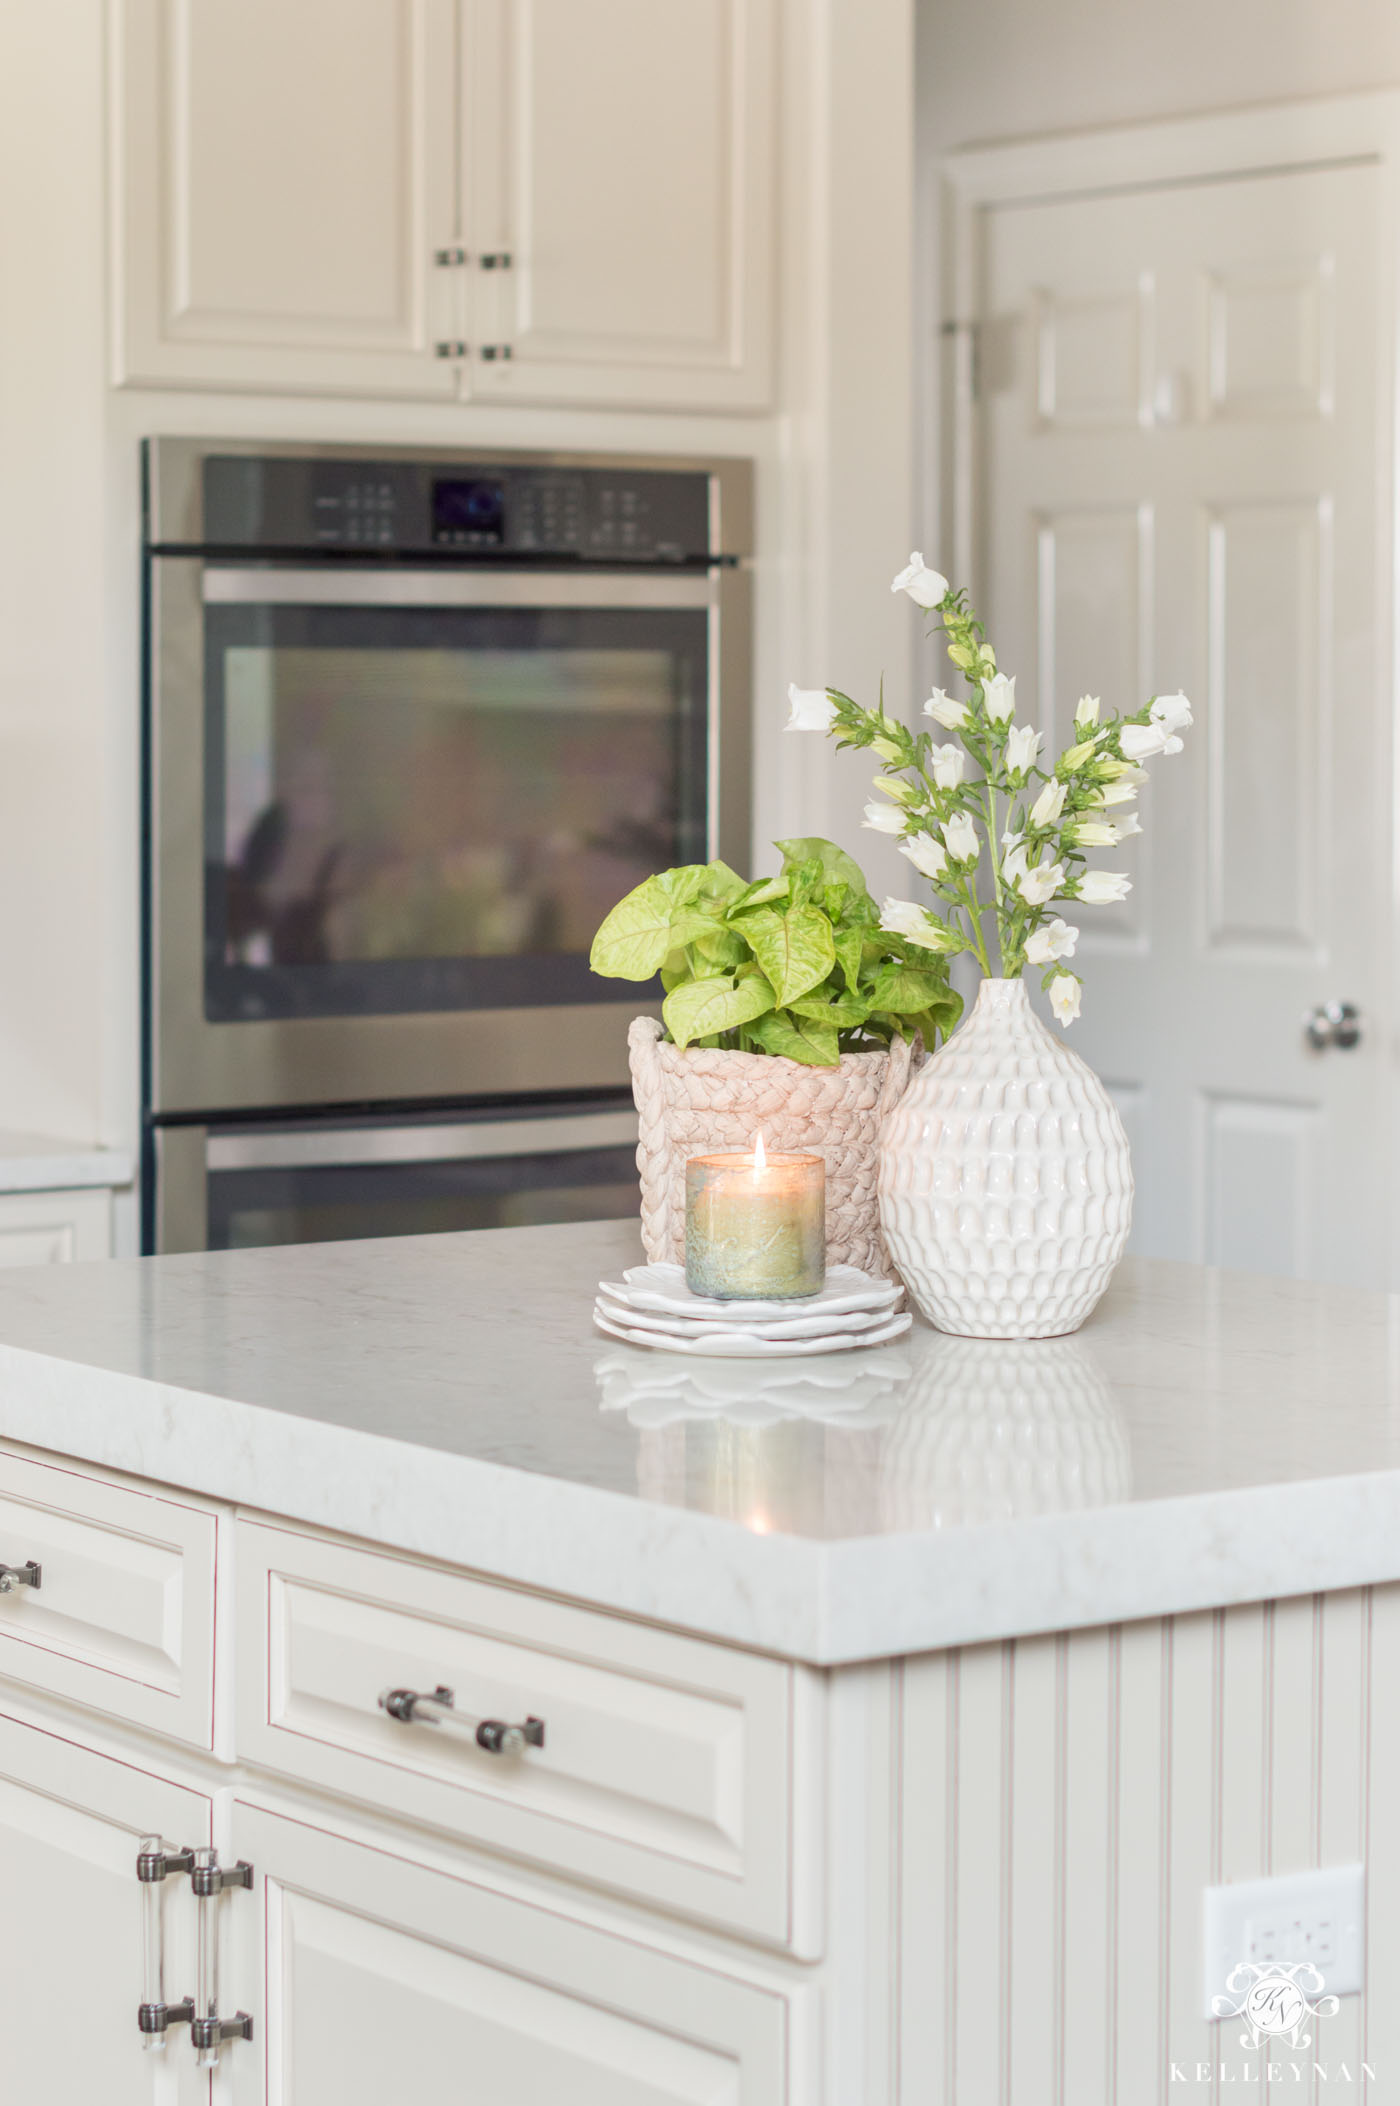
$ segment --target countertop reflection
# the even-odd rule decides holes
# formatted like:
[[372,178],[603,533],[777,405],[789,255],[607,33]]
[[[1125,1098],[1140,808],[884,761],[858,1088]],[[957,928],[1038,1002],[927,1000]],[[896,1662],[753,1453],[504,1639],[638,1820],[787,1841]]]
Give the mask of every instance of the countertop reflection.
[[599,1357],[595,1369],[604,1411],[624,1413],[637,1432],[638,1489],[644,1497],[724,1516],[754,1529],[829,1538],[972,1525],[1100,1506],[1131,1496],[1131,1458],[1126,1426],[1091,1346],[1075,1337],[1029,1344],[957,1340],[930,1334],[911,1350],[897,1346],[818,1361],[704,1363],[626,1347]]

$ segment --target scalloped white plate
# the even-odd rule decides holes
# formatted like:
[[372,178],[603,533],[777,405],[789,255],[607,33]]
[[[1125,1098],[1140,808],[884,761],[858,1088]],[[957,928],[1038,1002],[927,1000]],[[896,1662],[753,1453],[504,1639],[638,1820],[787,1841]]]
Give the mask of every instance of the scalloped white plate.
[[595,1304],[593,1323],[607,1335],[634,1344],[677,1354],[726,1358],[796,1358],[874,1347],[905,1334],[913,1323],[908,1311],[893,1316],[882,1327],[857,1333],[844,1332],[806,1339],[768,1339],[749,1333],[727,1333],[710,1326],[701,1337],[678,1337],[659,1332],[648,1332],[618,1324],[602,1313],[602,1303]]
[[727,1336],[749,1336],[770,1340],[796,1339],[873,1330],[888,1321],[893,1312],[892,1308],[836,1314],[795,1314],[781,1321],[737,1322],[728,1325],[714,1318],[699,1319],[653,1314],[614,1299],[611,1290],[600,1288],[598,1306],[601,1312],[619,1325],[676,1337]]
[[828,1316],[862,1311],[893,1310],[904,1292],[901,1285],[844,1265],[828,1266],[824,1287],[817,1295],[782,1299],[727,1301],[695,1295],[686,1286],[683,1266],[672,1264],[653,1264],[624,1271],[624,1284],[600,1281],[600,1292],[634,1309],[700,1320],[720,1321],[726,1328],[814,1315]]

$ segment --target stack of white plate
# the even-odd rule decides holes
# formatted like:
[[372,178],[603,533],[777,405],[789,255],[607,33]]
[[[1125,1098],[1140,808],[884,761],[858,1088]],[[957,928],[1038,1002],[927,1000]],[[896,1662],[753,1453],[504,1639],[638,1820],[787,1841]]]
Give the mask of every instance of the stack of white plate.
[[681,1265],[655,1264],[626,1270],[620,1283],[601,1281],[593,1321],[611,1337],[673,1353],[721,1357],[794,1358],[878,1346],[907,1332],[913,1319],[899,1308],[903,1290],[899,1285],[847,1265],[829,1267],[820,1293],[799,1299],[723,1301],[696,1295],[687,1287]]

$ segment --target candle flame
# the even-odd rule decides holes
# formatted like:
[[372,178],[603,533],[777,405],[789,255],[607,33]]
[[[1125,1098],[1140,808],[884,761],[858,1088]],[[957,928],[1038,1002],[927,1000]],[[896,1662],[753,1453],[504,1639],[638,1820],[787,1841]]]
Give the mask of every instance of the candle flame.
[[755,1134],[753,1153],[753,1169],[755,1178],[765,1172],[767,1161],[764,1138],[761,1131]]

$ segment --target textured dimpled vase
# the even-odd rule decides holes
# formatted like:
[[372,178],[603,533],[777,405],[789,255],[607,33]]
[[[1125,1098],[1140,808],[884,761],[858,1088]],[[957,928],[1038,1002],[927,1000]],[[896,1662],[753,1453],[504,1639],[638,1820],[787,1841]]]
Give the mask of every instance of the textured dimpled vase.
[[894,1262],[922,1313],[940,1329],[964,1337],[1022,1339],[1059,1336],[1076,1330],[1101,1297],[1128,1238],[1134,1187],[1127,1140],[1112,1101],[1094,1072],[1036,1017],[1021,980],[984,981],[969,1019],[917,1074],[883,1125],[879,1187],[882,1228]]

